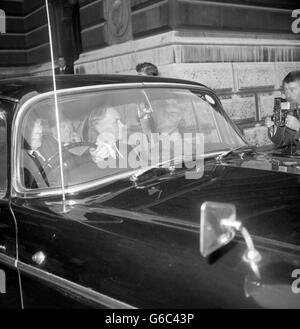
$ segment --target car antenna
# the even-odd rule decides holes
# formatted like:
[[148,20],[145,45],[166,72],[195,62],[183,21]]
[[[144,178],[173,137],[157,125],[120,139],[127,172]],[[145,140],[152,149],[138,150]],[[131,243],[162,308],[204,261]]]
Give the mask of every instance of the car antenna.
[[60,171],[62,190],[62,199],[63,207],[62,212],[65,213],[67,212],[66,201],[65,191],[64,176],[63,167],[62,152],[61,133],[60,135],[59,122],[60,122],[59,117],[59,113],[57,97],[56,79],[55,72],[54,62],[53,49],[53,44],[52,40],[51,27],[49,9],[48,0],[45,0],[46,10],[47,14],[48,28],[49,38],[50,48],[51,62],[51,66],[53,82],[53,86],[54,98],[55,106],[56,126],[57,130],[58,146],[59,155]]

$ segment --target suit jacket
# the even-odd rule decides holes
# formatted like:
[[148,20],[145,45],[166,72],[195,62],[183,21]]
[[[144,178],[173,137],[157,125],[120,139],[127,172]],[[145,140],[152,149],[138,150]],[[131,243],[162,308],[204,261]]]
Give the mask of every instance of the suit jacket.
[[271,132],[272,128],[268,130],[268,133],[269,137],[274,144],[278,147],[288,147],[295,146],[300,149],[300,132],[298,132],[287,127],[277,127],[277,129],[274,135],[271,134]]
[[56,75],[63,74],[74,74],[74,67],[69,65],[66,65],[63,71],[61,72],[59,67],[56,67],[55,69],[55,73]]
[[[53,187],[60,186],[60,179],[61,181],[60,173],[58,149],[58,142],[50,135],[45,135],[42,139],[42,144],[35,152],[25,147],[23,151],[24,173],[24,180],[25,186],[30,188],[47,187]],[[74,177],[70,176],[73,168],[82,167],[86,162],[91,160],[77,155],[65,149],[62,144],[62,155],[64,166],[65,185],[68,185],[68,181],[74,183]]]

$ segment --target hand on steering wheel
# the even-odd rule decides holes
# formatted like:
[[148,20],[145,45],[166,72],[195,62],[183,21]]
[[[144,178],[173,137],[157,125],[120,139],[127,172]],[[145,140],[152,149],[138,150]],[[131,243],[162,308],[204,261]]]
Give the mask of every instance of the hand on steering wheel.
[[[46,159],[42,167],[46,174],[49,174],[49,172],[58,168],[60,164],[53,160],[59,157],[59,151],[57,151],[54,153]],[[64,152],[77,147],[87,146],[91,148],[97,148],[97,146],[95,143],[89,142],[72,142],[63,146],[63,152]],[[56,164],[54,167],[50,166],[50,162],[54,162]],[[77,156],[75,155],[74,155],[75,157]]]

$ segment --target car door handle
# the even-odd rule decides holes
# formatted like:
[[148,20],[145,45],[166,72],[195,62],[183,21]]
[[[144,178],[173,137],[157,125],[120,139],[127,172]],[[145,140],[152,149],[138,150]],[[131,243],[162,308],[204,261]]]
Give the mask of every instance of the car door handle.
[[33,262],[37,264],[38,265],[42,265],[46,260],[46,256],[44,252],[40,251],[39,251],[35,253],[32,257]]

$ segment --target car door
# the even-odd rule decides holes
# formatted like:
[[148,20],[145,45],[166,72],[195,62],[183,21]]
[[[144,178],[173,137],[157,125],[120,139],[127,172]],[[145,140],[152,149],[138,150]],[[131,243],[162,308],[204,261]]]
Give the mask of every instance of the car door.
[[[68,203],[65,210],[62,203],[61,189],[51,194],[51,187],[47,186],[46,180],[41,179],[39,169],[29,156],[35,141],[41,136],[40,131],[45,132],[44,137],[50,129],[46,129],[45,123],[39,131],[34,129],[34,123],[42,117],[46,123],[52,122],[49,117],[50,111],[45,111],[51,103],[45,101],[45,108],[39,103],[20,108],[15,120],[13,148],[16,152],[12,160],[13,194],[11,202],[11,207],[18,224],[18,247],[19,257],[18,266],[21,277],[24,308],[39,307],[53,308],[88,307],[94,306],[102,308],[109,307],[130,307],[101,293],[101,289],[97,289],[99,284],[92,285],[88,279],[90,275],[89,270],[93,264],[102,267],[94,254],[92,241],[95,241],[96,232],[94,228],[84,224],[85,218],[81,221],[70,216]],[[61,107],[69,109],[74,107],[75,98],[72,94]],[[50,168],[45,168],[44,172],[60,175],[55,164],[51,163]],[[54,152],[56,152],[57,144],[53,143]],[[105,215],[102,220],[106,221]],[[89,103],[87,96],[85,100]],[[79,110],[76,115],[80,115]],[[20,116],[24,113],[24,117]]]
[[16,251],[16,226],[9,204],[9,193],[8,184],[9,184],[7,167],[8,155],[7,125],[6,116],[6,109],[13,107],[13,104],[0,100],[0,181],[0,308],[20,308],[22,304],[20,292],[19,277],[16,265],[17,252]]
[[[127,308],[131,306],[110,297],[110,294],[103,294],[101,287],[101,272],[105,270],[102,260],[103,250],[97,244],[104,245],[107,241],[101,241],[101,234],[85,220],[79,220],[68,212],[62,215],[61,201],[47,197],[43,199],[33,199],[25,201],[16,197],[13,201],[12,206],[17,219],[20,232],[19,247],[19,266],[21,271],[24,308],[83,308],[87,307],[106,308]],[[116,223],[121,222],[103,215],[99,220],[99,229],[102,221],[106,226],[109,221]]]

